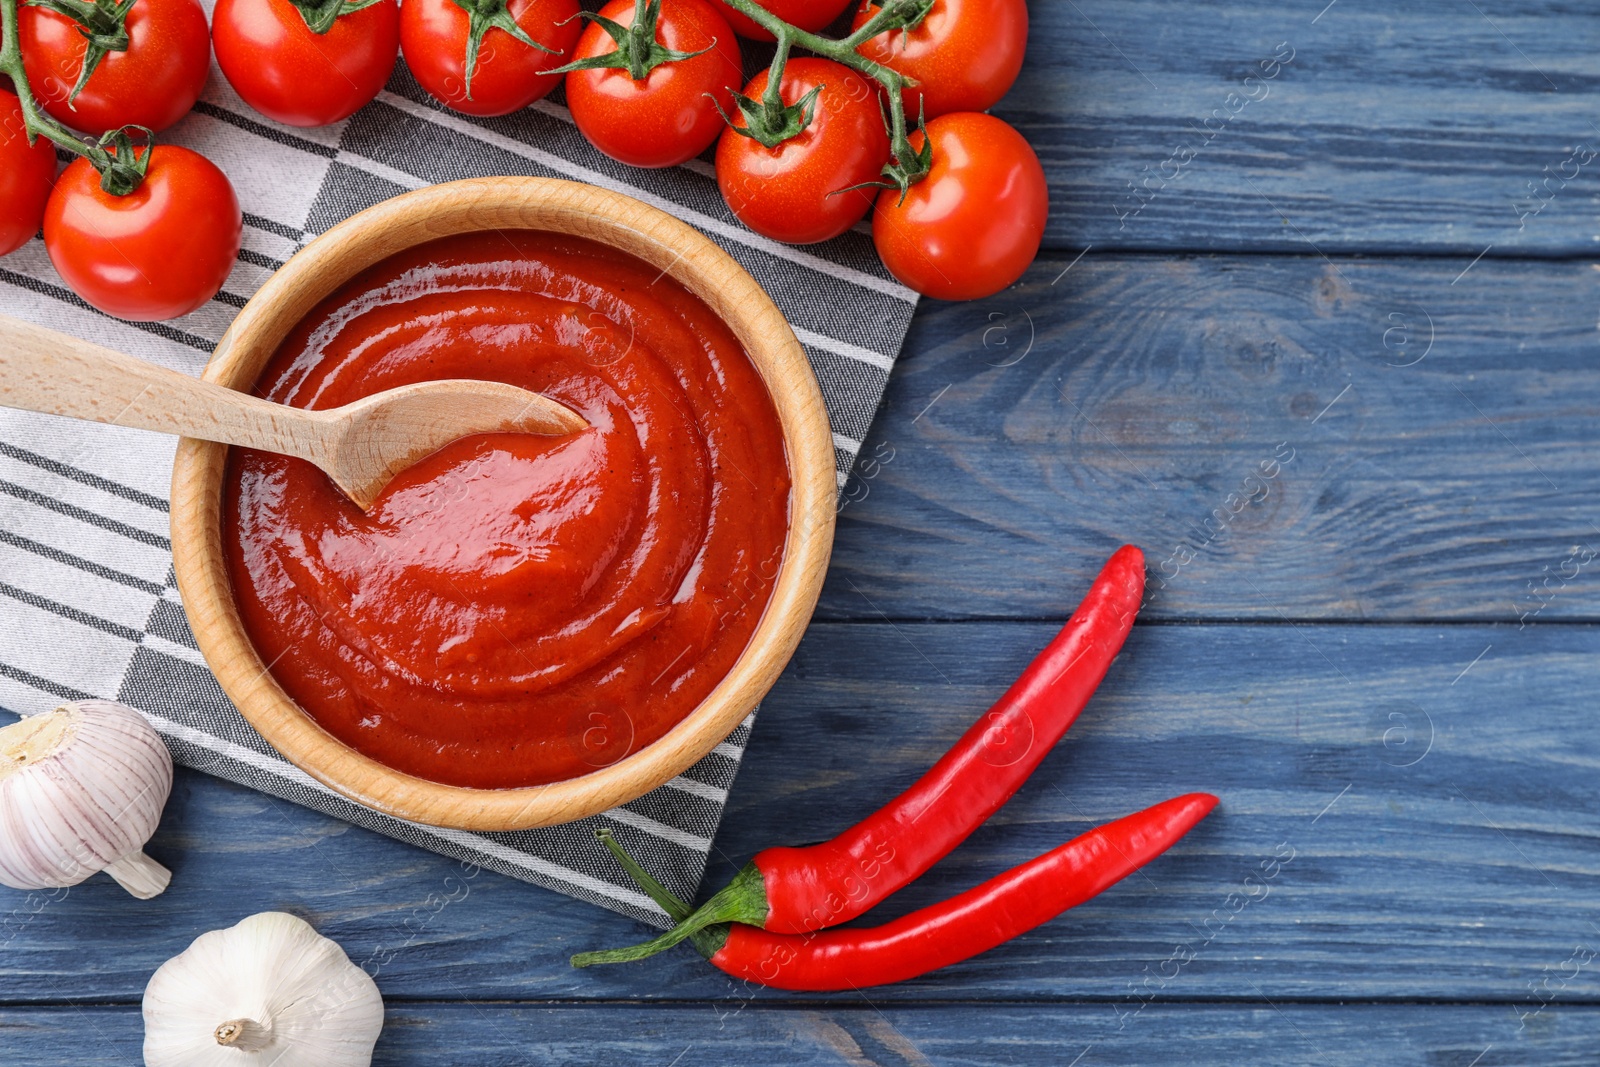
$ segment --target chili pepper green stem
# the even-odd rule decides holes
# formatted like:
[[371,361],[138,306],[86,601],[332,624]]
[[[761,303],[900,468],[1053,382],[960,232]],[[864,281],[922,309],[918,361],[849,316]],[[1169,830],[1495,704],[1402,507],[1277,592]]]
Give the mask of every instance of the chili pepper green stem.
[[[625,871],[674,921],[680,923],[691,914],[692,909],[669,892],[632,857],[615,838],[607,827],[596,831],[596,838],[607,847]],[[680,926],[668,933],[683,932],[670,943],[675,944],[687,937],[692,938],[697,948],[708,957],[716,952],[726,934],[696,928],[687,930]],[[573,956],[570,961],[574,967],[584,967],[599,963],[623,961],[600,957],[609,957],[615,952],[630,952],[630,949],[584,953]],[[639,960],[671,945],[664,945],[654,951],[627,958]]]
[[[570,961],[574,967],[629,962],[645,959],[716,926],[734,922],[760,924],[766,917],[766,901],[761,872],[753,865],[746,865],[728,884],[691,915],[673,916],[680,924],[649,941],[622,948],[581,953],[573,956]],[[621,848],[614,841],[603,839],[616,853]],[[630,874],[644,887],[644,882],[630,870]]]
[[790,50],[796,46],[845,66],[877,81],[885,90],[892,161],[884,170],[885,176],[902,191],[926,176],[932,163],[928,152],[920,152],[910,145],[902,91],[915,84],[901,74],[859,53],[858,49],[870,39],[886,32],[910,28],[921,22],[931,8],[933,0],[885,0],[873,17],[845,38],[834,41],[791,25],[750,0],[721,0],[726,5],[751,19],[777,38],[777,52],[770,70],[764,104],[768,111],[782,106],[780,92],[783,68]]
[[596,831],[596,838],[605,845],[625,871],[675,922],[680,922],[691,913],[690,907],[667,890],[636,861],[615,839],[613,832],[608,828],[602,827]]

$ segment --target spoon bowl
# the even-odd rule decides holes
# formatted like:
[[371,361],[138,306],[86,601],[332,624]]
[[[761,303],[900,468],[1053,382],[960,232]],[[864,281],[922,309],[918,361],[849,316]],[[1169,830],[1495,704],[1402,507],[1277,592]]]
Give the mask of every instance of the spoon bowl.
[[501,383],[457,379],[414,384],[380,392],[336,409],[308,410],[276,404],[106,349],[70,336],[0,315],[0,405],[266,450],[302,458],[318,466],[357,505],[367,511],[394,475],[459,438],[490,432],[573,433],[588,426],[581,416],[546,396]]
[[392,477],[444,446],[463,437],[489,432],[517,432],[555,435],[579,432],[589,425],[576,412],[543,395],[501,383],[455,379],[404,386],[383,391],[341,407],[311,413],[326,427],[325,459],[317,464],[362,510],[368,510]]

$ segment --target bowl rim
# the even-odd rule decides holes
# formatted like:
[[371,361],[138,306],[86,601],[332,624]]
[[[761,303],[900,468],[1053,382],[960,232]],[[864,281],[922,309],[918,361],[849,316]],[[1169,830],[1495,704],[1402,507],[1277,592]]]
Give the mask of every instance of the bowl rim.
[[692,712],[658,739],[612,764],[575,778],[537,786],[483,789],[437,783],[390,768],[345,745],[317,724],[278,684],[248,638],[234,598],[222,549],[220,504],[228,446],[186,438],[179,440],[172,479],[171,535],[177,584],[199,649],[226,694],[255,729],[290,762],[331,790],[363,806],[408,821],[462,830],[499,831],[536,828],[587,818],[636,798],[673,779],[716,747],[750,714],[789,661],[815,609],[832,548],[837,486],[831,431],[819,384],[794,332],[765,291],[731,256],[698,230],[665,212],[620,193],[558,178],[503,177],[466,179],[407,192],[353,215],[315,239],[272,275],[233,321],[204,370],[203,379],[235,389],[249,389],[287,332],[338,285],[396,252],[443,236],[494,229],[540,230],[581,236],[622,249],[670,275],[702,300],[732,329],[767,385],[781,422],[791,481],[788,532],[771,596],[754,633],[732,668]]

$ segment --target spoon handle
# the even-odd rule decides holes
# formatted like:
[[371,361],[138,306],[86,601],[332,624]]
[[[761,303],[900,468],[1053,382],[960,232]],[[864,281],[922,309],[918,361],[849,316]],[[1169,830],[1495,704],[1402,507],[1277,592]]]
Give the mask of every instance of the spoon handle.
[[58,332],[0,315],[0,406],[16,408],[266,450],[318,461],[326,444],[327,425],[313,413],[264,401]]

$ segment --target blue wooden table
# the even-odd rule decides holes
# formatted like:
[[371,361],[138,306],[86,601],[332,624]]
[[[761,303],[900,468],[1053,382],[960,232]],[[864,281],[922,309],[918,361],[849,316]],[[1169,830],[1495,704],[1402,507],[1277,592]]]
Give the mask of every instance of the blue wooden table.
[[648,931],[581,903],[448,861],[238,787],[182,772],[151,853],[175,870],[170,892],[136,909],[103,878],[32,909],[0,900],[0,1061],[8,1065],[138,1063],[140,994],[152,970],[201,932],[266,908],[297,912],[379,970],[388,1009],[381,1064],[1090,1064],[1594,1063],[1600,1046],[1600,665],[1600,364],[1595,361],[1600,289],[1600,11],[1553,0],[1301,0],[1199,4],[1177,0],[1038,0],[1027,69],[1001,111],[1035,142],[1052,180],[1048,248],[1021,284],[985,302],[922,307],[853,482],[822,607],[799,653],[765,706],[716,846],[712,886],[763,845],[825,837],[909,783],[1044,644],[1115,544],[1138,542],[1151,560],[1153,599],[1095,702],[1014,802],[885,913],[942,898],[1102,821],[1187,789],[1216,791],[1223,805],[1173,852],[1104,896],[984,957],[904,985],[844,995],[749,994],[685,949],[627,968],[571,971],[569,952],[633,940]]

